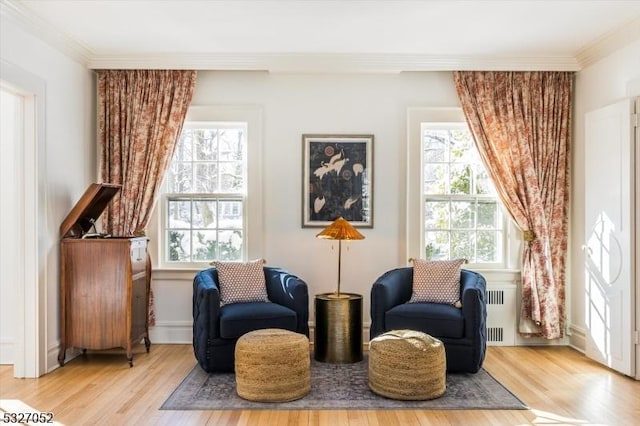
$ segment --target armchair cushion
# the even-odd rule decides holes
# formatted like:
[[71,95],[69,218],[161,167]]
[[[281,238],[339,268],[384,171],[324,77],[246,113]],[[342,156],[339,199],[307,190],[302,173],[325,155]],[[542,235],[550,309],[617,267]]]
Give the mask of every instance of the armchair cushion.
[[265,324],[268,324],[270,328],[276,328],[296,331],[297,323],[296,312],[286,307],[276,303],[256,302],[248,303],[235,303],[223,306],[220,310],[220,337],[224,339],[236,339],[248,332],[264,328]]
[[431,261],[418,259],[414,259],[413,286],[411,298],[408,303],[422,303],[427,302],[454,305],[459,304],[460,300],[460,267],[466,260],[461,259],[446,261]]
[[262,259],[246,262],[230,262],[214,261],[210,264],[217,268],[218,274],[221,305],[242,302],[269,302],[268,298]]
[[409,329],[423,332],[437,338],[447,337],[450,338],[464,338],[465,324],[463,315],[461,310],[451,305],[443,304],[405,303],[394,307],[385,313],[385,321],[387,328],[391,330],[402,329]]

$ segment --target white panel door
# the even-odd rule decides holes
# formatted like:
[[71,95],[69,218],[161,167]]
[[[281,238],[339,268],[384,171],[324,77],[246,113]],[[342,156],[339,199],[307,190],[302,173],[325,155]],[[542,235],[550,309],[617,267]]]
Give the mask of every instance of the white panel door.
[[634,221],[633,208],[634,204],[634,170],[633,127],[631,121],[633,110],[633,100],[627,100],[587,113],[585,117],[585,234],[584,249],[585,283],[585,321],[587,329],[586,355],[624,374],[633,376],[635,372],[634,315],[634,282],[633,247]]

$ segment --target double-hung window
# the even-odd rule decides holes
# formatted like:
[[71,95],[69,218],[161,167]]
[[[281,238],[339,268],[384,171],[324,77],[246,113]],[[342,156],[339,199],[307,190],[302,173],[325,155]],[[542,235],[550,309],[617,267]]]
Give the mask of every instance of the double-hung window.
[[247,122],[186,122],[179,140],[165,180],[164,257],[165,263],[199,263],[214,260],[243,260],[246,250],[246,226],[247,166]]
[[494,186],[482,162],[461,110],[457,108],[409,108],[408,130],[407,229],[407,256],[435,260],[443,260],[463,258],[468,260],[469,267],[483,269],[511,269],[517,256],[518,244],[512,240],[511,225],[503,210]]

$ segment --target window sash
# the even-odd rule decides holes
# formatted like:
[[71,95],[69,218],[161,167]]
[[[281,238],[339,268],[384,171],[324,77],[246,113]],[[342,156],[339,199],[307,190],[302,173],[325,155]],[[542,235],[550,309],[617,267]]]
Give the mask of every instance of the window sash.
[[[209,262],[215,259],[224,260],[243,260],[246,249],[246,230],[245,197],[237,194],[165,194],[163,199],[164,209],[163,261],[168,264],[185,264]],[[212,216],[213,221],[208,226],[195,218],[196,214],[195,210],[198,203],[202,203],[204,207],[208,203],[215,203],[215,211],[209,212]],[[171,203],[189,203],[188,209],[190,217],[183,220],[177,220],[177,226],[173,225],[170,216],[172,211]],[[176,247],[171,247],[172,235],[176,238],[180,235],[188,240],[179,245],[181,249],[187,248],[185,257],[176,258],[179,254]],[[206,256],[207,251],[203,246],[214,253],[210,256]],[[224,216],[232,218],[225,221]],[[227,245],[225,249],[221,249],[223,245]],[[184,226],[180,226],[180,222],[184,223]]]

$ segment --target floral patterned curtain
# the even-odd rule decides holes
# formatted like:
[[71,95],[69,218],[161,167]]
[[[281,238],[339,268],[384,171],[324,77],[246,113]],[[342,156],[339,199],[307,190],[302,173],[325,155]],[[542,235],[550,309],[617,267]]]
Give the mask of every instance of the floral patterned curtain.
[[98,74],[98,118],[99,140],[101,147],[101,181],[122,185],[122,189],[109,205],[103,217],[107,232],[119,236],[144,235],[160,184],[170,161],[190,103],[195,85],[196,71],[156,70],[100,70]]
[[502,202],[517,225],[522,230],[525,242],[522,257],[522,300],[520,318],[520,333],[524,335],[539,335],[551,339],[564,337],[565,327],[565,277],[568,233],[570,123],[573,82],[573,74],[569,72],[489,72],[462,71],[453,73],[456,89],[480,155],[497,189]]
[[[171,159],[191,101],[195,85],[196,71],[159,70],[99,70],[98,75],[98,127],[101,156],[100,165],[102,182],[122,185],[122,189],[109,204],[103,216],[103,228],[106,232],[119,236],[136,236],[145,235],[145,230],[154,206],[157,192]],[[154,324],[153,302],[150,308],[150,325]],[[146,269],[150,270],[151,265],[148,257]]]

